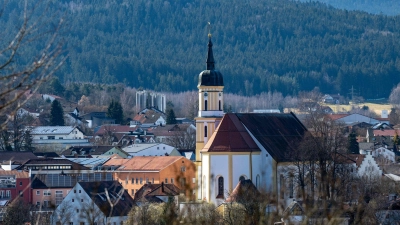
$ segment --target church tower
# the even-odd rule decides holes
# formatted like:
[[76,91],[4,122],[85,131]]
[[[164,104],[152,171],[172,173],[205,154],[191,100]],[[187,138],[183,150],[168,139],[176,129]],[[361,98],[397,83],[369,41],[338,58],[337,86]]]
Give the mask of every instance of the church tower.
[[211,36],[210,30],[209,32],[208,37],[208,50],[206,64],[206,70],[202,71],[199,75],[198,83],[197,87],[199,91],[199,106],[198,117],[195,118],[196,124],[196,161],[199,162],[201,161],[201,157],[200,152],[207,142],[219,124],[224,114],[223,109],[223,90],[224,86],[222,74],[217,70],[215,70],[215,63],[213,55]]

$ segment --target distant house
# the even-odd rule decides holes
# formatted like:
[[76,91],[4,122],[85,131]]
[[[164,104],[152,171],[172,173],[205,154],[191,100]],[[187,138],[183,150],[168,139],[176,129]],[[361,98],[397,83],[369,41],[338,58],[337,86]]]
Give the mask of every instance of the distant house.
[[371,180],[377,178],[382,177],[383,173],[377,162],[373,156],[372,157],[372,152],[371,150],[367,150],[365,155],[359,154],[351,154],[347,155],[353,162],[351,163],[356,170],[357,172],[358,177],[363,178],[367,180]]
[[4,151],[0,153],[0,159],[1,169],[4,170],[12,170],[18,167],[26,162],[31,159],[36,159],[38,158],[35,154],[31,152],[26,152]]
[[371,125],[376,124],[380,122],[378,119],[365,116],[360,114],[355,113],[353,114],[337,114],[327,115],[328,117],[334,121],[346,124],[352,124],[356,122],[363,122],[371,124]]
[[64,126],[38,126],[31,129],[32,143],[33,146],[44,145],[60,145],[60,148],[64,148],[67,145],[90,145],[84,134],[78,127]]
[[142,128],[146,128],[156,126],[165,126],[166,124],[166,117],[165,113],[161,111],[154,108],[149,108],[151,109],[146,108],[138,113],[133,119],[135,125],[136,124],[141,125]]
[[[133,199],[121,185],[121,184],[115,181],[104,181],[102,182],[78,182],[65,197],[60,205],[56,209],[53,215],[53,225],[60,224],[113,224],[118,225],[127,220],[127,216],[134,204]],[[69,218],[65,217],[69,214]]]
[[23,116],[28,115],[33,117],[34,118],[38,118],[40,114],[40,112],[38,110],[29,108],[21,108],[17,110],[17,115],[19,116]]
[[161,156],[176,155],[180,155],[180,153],[173,147],[172,146],[161,143],[141,143],[139,144],[132,144],[122,148],[122,150],[129,154],[129,155],[134,157],[137,156]]
[[67,113],[66,112],[64,116],[65,120],[65,124],[67,124],[71,126],[83,125],[87,126],[88,122],[82,117],[80,117],[79,112],[79,111],[76,107],[73,112]]
[[95,157],[101,155],[102,155],[112,149],[118,148],[118,146],[108,145],[93,145],[95,146],[89,145],[91,146],[72,146],[65,150],[59,154],[67,158],[76,157]]
[[141,126],[131,127],[133,126],[113,125],[103,125],[94,133],[94,142],[96,143],[100,141],[105,138],[109,138],[113,142],[118,145],[123,146],[133,143],[150,143],[154,142],[154,134],[147,132],[147,129],[142,129]]
[[107,117],[106,112],[93,112],[80,116],[87,121],[87,126],[90,128],[94,128],[100,126],[104,124],[115,124],[115,119]]
[[[170,144],[174,143],[177,138],[182,139],[180,138],[186,139],[182,141],[195,141],[196,128],[193,124],[187,123],[185,124],[174,124],[156,127],[154,127],[148,130],[155,136],[155,141],[158,143],[163,143]],[[188,148],[188,146],[185,147]]]
[[160,203],[167,202],[171,200],[176,201],[174,202],[178,203],[178,196],[180,195],[181,191],[178,187],[173,184],[166,184],[162,181],[161,184],[150,184],[152,183],[145,184],[136,192],[134,196],[134,200],[135,204],[139,206],[144,203]]

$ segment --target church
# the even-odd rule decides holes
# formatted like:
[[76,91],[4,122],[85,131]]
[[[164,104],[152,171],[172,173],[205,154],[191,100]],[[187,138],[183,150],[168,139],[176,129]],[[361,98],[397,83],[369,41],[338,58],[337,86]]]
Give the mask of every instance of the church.
[[197,189],[195,193],[198,199],[213,203],[217,206],[223,203],[230,193],[241,180],[251,180],[258,190],[274,194],[280,199],[287,199],[292,196],[279,190],[281,185],[286,185],[278,169],[279,166],[289,165],[289,157],[292,144],[300,141],[307,130],[294,114],[290,113],[224,113],[223,109],[224,97],[223,93],[224,85],[223,77],[220,71],[216,70],[212,47],[211,34],[208,33],[208,48],[206,64],[206,69],[200,73],[198,81],[199,105],[198,117],[195,118],[196,124],[196,149]]

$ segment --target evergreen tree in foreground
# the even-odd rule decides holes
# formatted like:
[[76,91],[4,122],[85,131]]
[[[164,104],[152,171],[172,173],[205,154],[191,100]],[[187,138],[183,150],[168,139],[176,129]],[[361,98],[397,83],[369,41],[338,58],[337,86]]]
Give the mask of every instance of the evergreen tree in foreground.
[[120,103],[117,101],[112,100],[112,101],[109,105],[108,109],[107,110],[107,116],[111,118],[115,119],[115,123],[118,124],[122,124],[124,116],[123,115],[123,109]]
[[359,151],[359,143],[357,141],[356,136],[357,135],[353,132],[349,134],[348,139],[348,152],[351,154],[360,154]]
[[50,120],[50,125],[53,126],[63,126],[65,125],[63,108],[58,100],[54,100],[51,105]]

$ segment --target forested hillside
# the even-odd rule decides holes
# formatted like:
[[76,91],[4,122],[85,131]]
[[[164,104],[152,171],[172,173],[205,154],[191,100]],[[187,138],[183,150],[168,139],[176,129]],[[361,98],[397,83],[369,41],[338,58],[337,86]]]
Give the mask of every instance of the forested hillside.
[[[283,0],[222,0],[218,1],[192,0],[169,1],[165,0],[147,0],[123,1],[97,0],[71,1],[51,1],[48,11],[59,10],[66,13],[67,31],[62,34],[67,43],[68,60],[57,74],[63,82],[75,81],[107,83],[124,82],[132,87],[177,92],[196,89],[198,74],[204,69],[207,46],[207,22],[211,21],[216,65],[224,76],[225,91],[248,96],[270,91],[278,91],[286,95],[296,94],[300,91],[310,91],[317,85],[323,93],[339,93],[346,96],[352,86],[365,98],[388,97],[391,89],[399,83],[400,59],[400,16],[393,17],[340,10],[316,2],[306,3]],[[1,17],[0,26],[7,31],[12,30],[18,21],[16,17],[21,14],[22,3],[17,0],[12,0]],[[20,57],[30,57],[28,52]]]
[[[395,15],[400,15],[400,6],[399,1],[395,0],[314,0],[312,1],[317,1],[325,3],[337,8],[349,10],[358,10],[376,14]],[[303,2],[310,2],[310,0],[300,0]]]

